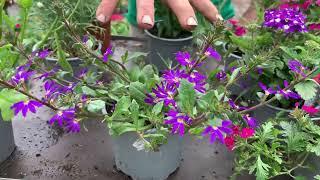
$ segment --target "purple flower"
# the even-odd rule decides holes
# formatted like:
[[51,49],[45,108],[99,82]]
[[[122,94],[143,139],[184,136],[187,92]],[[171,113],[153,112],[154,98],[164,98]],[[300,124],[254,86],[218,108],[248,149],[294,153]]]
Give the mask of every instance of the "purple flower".
[[263,68],[259,67],[257,69],[258,74],[261,75],[263,74]]
[[55,75],[55,74],[58,70],[58,68],[55,68],[47,72],[42,73],[41,75],[35,78],[36,79],[44,79]]
[[174,134],[179,133],[180,136],[183,136],[185,133],[185,125],[190,125],[192,121],[192,119],[186,115],[180,113],[174,110],[170,110],[167,114],[167,120],[165,120],[164,124],[171,124],[172,126],[172,131],[170,131]]
[[172,106],[176,106],[176,103],[174,99],[174,95],[176,94],[176,87],[173,85],[167,84],[163,84],[165,83],[161,82],[161,85],[157,85],[157,88],[153,88],[152,91],[155,95],[160,101],[164,101],[164,105],[167,106],[169,106],[171,104]]
[[251,128],[255,128],[257,125],[256,121],[257,123],[257,121],[254,117],[250,117],[250,115],[248,114],[246,115],[245,115],[242,117],[247,123]]
[[110,57],[108,56],[113,54],[112,47],[113,46],[109,46],[106,50],[104,54],[103,55],[103,62],[108,62],[109,58]]
[[306,77],[306,74],[303,72],[309,68],[303,66],[301,62],[297,60],[290,60],[289,59],[288,64],[289,69],[295,73],[296,73],[304,77]]
[[259,85],[262,90],[264,90],[266,96],[273,94],[274,94],[277,92],[271,88],[267,88],[267,86],[260,82],[258,82]]
[[[292,98],[293,99],[299,99],[301,98],[300,95],[290,90],[281,89],[279,85],[278,87],[278,91],[277,94],[281,94],[284,98],[288,100],[288,99]],[[284,87],[287,88],[289,85],[288,81],[285,80],[283,83],[284,83]]]
[[194,83],[194,89],[201,93],[205,93],[206,91],[206,86],[205,88],[206,82],[197,82],[199,83]]
[[85,77],[88,72],[88,68],[83,68],[83,70],[82,68],[77,76],[79,76],[77,77],[81,79]]
[[180,51],[176,53],[176,59],[181,65],[191,67],[195,64],[195,61],[192,61],[191,58],[190,54],[187,52],[182,52]]
[[282,30],[287,33],[300,32],[307,32],[307,28],[305,24],[306,18],[306,17],[303,13],[298,10],[300,9],[290,8],[286,8],[284,9],[272,9],[265,11],[264,20],[264,26],[272,28],[279,30]]
[[28,100],[30,101],[23,101],[13,104],[14,105],[10,108],[14,110],[14,115],[17,115],[21,110],[23,117],[26,117],[28,111],[33,112],[31,113],[36,113],[36,109],[37,107],[41,107],[43,105],[40,102],[32,100]]
[[32,71],[27,71],[21,70],[23,71],[18,71],[11,79],[12,83],[16,84],[17,85],[21,83],[25,83],[26,81],[30,79],[30,77],[35,73]]
[[178,70],[180,69],[174,70],[173,70],[169,69],[171,70],[166,70],[163,75],[162,77],[166,82],[167,84],[172,85],[176,85],[176,87],[179,87],[180,83],[180,81],[182,78],[186,78],[187,75],[184,70]]
[[214,143],[216,140],[217,138],[223,145],[224,143],[224,134],[228,134],[232,133],[232,128],[231,130],[232,122],[229,120],[223,120],[221,124],[221,126],[211,126],[211,125],[206,127],[202,133],[203,136],[210,135],[210,143]]
[[85,43],[89,40],[89,36],[88,35],[84,35],[82,38],[82,42]]
[[216,74],[216,78],[220,81],[224,81],[227,77],[227,73],[226,75],[225,71],[222,70]]
[[77,133],[80,132],[80,128],[81,130],[79,122],[75,120],[71,120],[71,121],[66,122],[66,125],[65,126],[69,134],[69,132]]
[[47,80],[44,84],[45,94],[45,98],[48,99],[55,98],[59,93],[59,89],[62,87],[54,81],[52,80]]
[[205,81],[207,77],[204,75],[196,71],[192,71],[194,72],[191,72],[187,79],[189,79],[187,80],[191,83],[199,83]]
[[208,47],[205,52],[205,55],[208,56],[212,57],[213,58],[217,61],[220,62],[222,59],[221,55],[214,49],[212,47]]
[[241,107],[235,104],[235,103],[232,99],[228,99],[230,100],[227,102],[229,102],[229,106],[233,109],[239,111],[245,110],[248,108],[246,107]]
[[56,122],[57,122],[60,127],[63,127],[65,123],[72,121],[74,121],[75,117],[75,109],[71,108],[71,109],[64,110],[62,111],[58,111],[56,115],[55,115],[49,120],[49,124],[52,125]]
[[44,59],[48,57],[51,52],[52,51],[50,51],[47,49],[40,51],[37,53],[37,55],[40,59]]
[[67,86],[61,86],[61,88],[59,88],[60,93],[72,93],[77,84],[77,82],[73,83],[71,83]]

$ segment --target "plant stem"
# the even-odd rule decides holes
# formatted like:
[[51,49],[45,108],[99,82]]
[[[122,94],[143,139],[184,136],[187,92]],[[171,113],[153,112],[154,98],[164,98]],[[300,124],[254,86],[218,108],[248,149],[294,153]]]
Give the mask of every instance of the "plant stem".
[[0,12],[0,41],[2,39],[3,27],[3,9],[5,2],[5,0],[1,0],[0,5],[0,9],[1,7]]
[[59,109],[49,103],[46,102],[41,100],[38,98],[32,95],[25,91],[18,88],[13,85],[12,85],[1,79],[0,80],[0,84],[1,84],[10,89],[16,90],[16,91],[21,93],[32,99],[34,99],[34,100],[39,102],[44,105],[56,111],[59,110]]

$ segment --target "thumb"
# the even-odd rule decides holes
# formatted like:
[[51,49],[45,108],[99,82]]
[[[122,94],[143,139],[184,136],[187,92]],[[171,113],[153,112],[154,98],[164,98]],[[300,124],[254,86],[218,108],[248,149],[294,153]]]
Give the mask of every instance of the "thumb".
[[96,16],[97,20],[101,22],[101,23],[105,23],[109,21],[112,14],[117,5],[118,1],[119,0],[102,0],[96,11]]

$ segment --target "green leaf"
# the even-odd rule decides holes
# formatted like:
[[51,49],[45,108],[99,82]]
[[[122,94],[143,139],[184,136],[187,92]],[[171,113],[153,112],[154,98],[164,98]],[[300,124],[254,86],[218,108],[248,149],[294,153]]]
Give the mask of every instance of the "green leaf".
[[27,100],[27,97],[24,95],[15,91],[16,90],[2,89],[0,92],[0,109],[2,117],[4,121],[10,121],[13,117],[13,112],[10,108],[13,104],[19,102],[19,101],[23,101]]
[[233,82],[239,74],[241,69],[241,67],[240,67],[236,69],[232,72],[232,73],[228,82],[228,84],[233,83]]
[[149,54],[148,53],[140,52],[136,52],[132,53],[128,56],[127,61],[134,60],[140,57],[145,57]]
[[178,90],[179,93],[178,96],[179,101],[182,112],[186,113],[190,115],[192,115],[194,104],[195,106],[196,97],[196,93],[194,89],[194,85],[186,80],[184,78],[181,82],[180,86]]
[[152,78],[153,78],[155,73],[153,68],[152,65],[147,65],[143,67],[142,72],[140,75],[139,81],[140,80],[143,82],[145,82]]
[[143,127],[144,123],[144,120],[143,119],[139,119],[139,107],[138,103],[134,100],[133,99],[130,107],[130,109],[129,107],[131,114],[131,119],[133,120],[134,124],[135,125],[137,129],[141,127]]
[[98,113],[104,112],[102,111],[105,110],[106,106],[105,107],[105,102],[101,100],[96,100],[94,101],[90,101],[87,108],[89,112]]
[[119,118],[118,117],[124,113],[128,112],[129,106],[130,108],[131,100],[130,102],[130,97],[126,96],[121,97],[120,99],[117,103],[114,111],[111,117],[110,116],[111,121],[113,119]]
[[162,134],[144,134],[143,137],[146,138],[166,138],[166,136]]
[[65,53],[62,48],[61,45],[57,32],[54,33],[55,38],[55,42],[57,47],[58,63],[61,67],[62,69],[71,73],[72,74],[73,74],[73,70],[71,65],[69,63],[66,58]]
[[132,82],[134,83],[130,83],[129,88],[129,92],[132,98],[136,100],[137,102],[141,104],[145,104],[144,102],[146,89],[145,85],[139,82]]
[[136,131],[136,128],[134,124],[128,123],[127,122],[121,123],[117,122],[113,122],[112,125],[112,127],[110,129],[110,135],[113,135],[118,136],[128,132],[132,132]]
[[162,109],[164,104],[162,100],[161,102],[159,102],[153,107],[152,112],[154,115],[157,115],[161,113]]
[[320,175],[317,175],[315,176],[314,177],[315,180],[320,180]]
[[303,81],[305,82],[301,82],[293,87],[295,88],[295,89],[301,97],[305,100],[309,100],[313,99],[316,95],[317,91],[317,84],[315,82],[311,81]]
[[241,37],[233,35],[231,36],[230,37],[231,41],[238,46],[241,50],[245,51],[246,50],[250,50],[252,46],[251,43],[252,45],[252,39],[249,38],[244,36]]
[[96,92],[92,89],[86,86],[82,86],[82,88],[81,88],[83,93],[86,95],[93,96],[93,97],[96,96]]
[[258,156],[256,163],[256,174],[257,180],[264,180],[268,179],[269,170],[271,167],[267,164],[266,164],[262,161],[260,156]]

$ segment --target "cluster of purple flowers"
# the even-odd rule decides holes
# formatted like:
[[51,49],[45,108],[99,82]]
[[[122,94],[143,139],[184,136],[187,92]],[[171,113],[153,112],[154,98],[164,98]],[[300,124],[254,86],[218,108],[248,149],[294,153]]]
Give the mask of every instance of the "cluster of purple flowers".
[[56,115],[55,115],[49,120],[49,124],[52,125],[55,123],[57,123],[60,127],[64,127],[66,128],[68,132],[79,132],[80,130],[80,125],[78,121],[76,119],[75,113],[75,109],[71,108],[66,110],[58,111]]
[[264,20],[264,26],[277,29],[278,30],[282,30],[287,33],[300,32],[307,32],[306,21],[306,16],[296,8],[287,8],[283,9],[272,9],[265,11]]
[[34,73],[33,71],[29,70],[30,66],[31,66],[31,62],[29,62],[25,64],[18,67],[17,66],[16,73],[15,75],[11,77],[11,83],[15,85],[18,85],[22,83],[26,83]]
[[44,82],[45,95],[45,99],[49,100],[50,99],[55,99],[59,94],[63,94],[72,93],[74,89],[77,84],[78,83],[71,83],[67,86],[62,86],[64,85],[59,84],[52,80],[48,80]]
[[217,138],[223,145],[225,143],[224,140],[225,139],[224,134],[231,134],[232,132],[232,125],[233,125],[231,121],[229,120],[223,120],[220,126],[207,126],[204,130],[202,134],[203,136],[210,135],[210,143],[212,143],[216,141]]
[[167,112],[167,117],[165,121],[164,122],[165,124],[169,124],[172,125],[172,133],[179,133],[180,136],[183,136],[185,133],[185,125],[190,125],[192,121],[192,119],[188,116],[182,113],[180,113],[176,110],[169,110],[168,114]]

